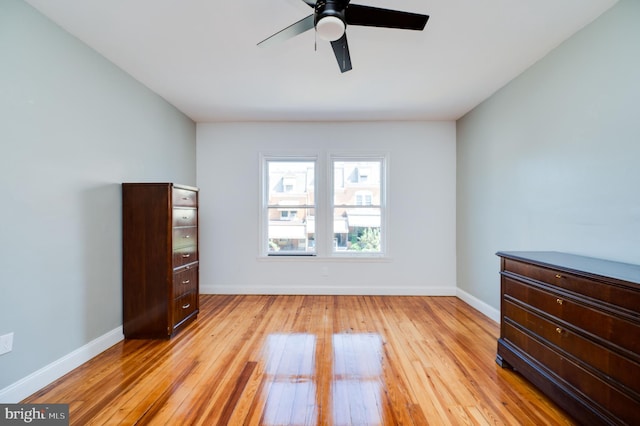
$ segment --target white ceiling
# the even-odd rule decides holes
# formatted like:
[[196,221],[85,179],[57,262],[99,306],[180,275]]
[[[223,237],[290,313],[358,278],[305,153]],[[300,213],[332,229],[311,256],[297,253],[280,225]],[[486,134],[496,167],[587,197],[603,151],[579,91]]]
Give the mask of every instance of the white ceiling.
[[45,15],[114,63],[197,122],[236,121],[431,120],[453,120],[459,118],[614,4],[618,0],[352,0],[356,4],[408,11],[431,15],[424,32],[351,26],[347,30],[353,70],[341,75],[329,43],[318,40],[316,52],[314,31],[309,31],[276,46],[256,47],[257,42],[310,14],[311,8],[299,0],[25,0]]

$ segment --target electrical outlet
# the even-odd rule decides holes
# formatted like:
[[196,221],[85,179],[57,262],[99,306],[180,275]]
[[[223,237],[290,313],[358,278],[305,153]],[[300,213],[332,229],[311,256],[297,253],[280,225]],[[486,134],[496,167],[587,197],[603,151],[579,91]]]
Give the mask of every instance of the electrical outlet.
[[0,336],[0,355],[7,353],[12,351],[13,343],[13,337],[14,333],[12,332],[7,334]]

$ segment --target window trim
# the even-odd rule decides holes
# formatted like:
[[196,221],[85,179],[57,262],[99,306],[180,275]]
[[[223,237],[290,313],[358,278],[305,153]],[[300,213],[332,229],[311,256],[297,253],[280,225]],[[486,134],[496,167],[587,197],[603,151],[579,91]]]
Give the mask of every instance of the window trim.
[[[319,160],[317,154],[309,154],[309,153],[297,155],[291,154],[269,154],[261,153],[259,166],[260,174],[259,180],[261,199],[260,205],[258,210],[259,218],[259,240],[258,244],[259,256],[264,257],[306,257],[315,256],[319,253],[317,247],[312,251],[297,252],[295,251],[287,251],[282,253],[269,251],[269,211],[274,208],[291,210],[294,206],[296,210],[310,208],[309,205],[303,205],[299,204],[295,205],[281,204],[277,207],[273,206],[269,206],[269,174],[268,166],[269,162],[310,162],[314,163],[314,203],[311,208],[314,209],[317,217],[317,207],[319,206],[318,193],[318,168]],[[315,233],[317,236],[317,228]]]
[[[379,207],[373,207],[380,209],[380,242],[381,248],[380,252],[365,252],[342,250],[336,250],[331,246],[328,256],[334,258],[374,258],[387,257],[389,252],[388,247],[388,215],[387,196],[388,172],[389,154],[377,152],[357,153],[340,153],[336,152],[329,155],[328,168],[328,173],[330,180],[328,188],[329,206],[329,212],[328,212],[331,228],[333,228],[333,216],[335,207],[334,203],[335,177],[335,163],[339,161],[352,162],[380,161],[380,203]],[[360,206],[356,205],[344,205],[340,207],[367,208],[372,208],[373,204],[369,206],[365,205]]]
[[[388,152],[373,151],[361,152],[343,152],[334,150],[329,152],[312,151],[280,153],[276,152],[260,152],[259,157],[259,186],[260,202],[258,206],[258,259],[296,260],[311,260],[315,259],[332,260],[346,260],[377,261],[390,259],[389,240],[389,207],[387,201],[387,188],[389,184],[389,172],[390,156]],[[380,177],[381,247],[381,252],[335,251],[333,246],[334,178],[334,161],[381,161]],[[289,252],[277,254],[269,251],[268,236],[269,225],[268,204],[269,195],[268,180],[268,169],[267,165],[269,161],[314,162],[315,242],[315,252]]]

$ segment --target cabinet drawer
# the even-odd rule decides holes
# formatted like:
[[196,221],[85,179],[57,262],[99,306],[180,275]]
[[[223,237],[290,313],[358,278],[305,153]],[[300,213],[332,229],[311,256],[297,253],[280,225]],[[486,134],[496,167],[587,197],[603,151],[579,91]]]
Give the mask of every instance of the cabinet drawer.
[[512,298],[555,317],[602,339],[636,354],[640,353],[640,323],[626,320],[576,302],[572,299],[536,288],[527,284],[503,276],[503,290],[506,298]]
[[197,245],[188,247],[177,249],[173,251],[173,268],[177,268],[194,262],[198,261],[198,254]]
[[174,272],[173,279],[173,297],[176,298],[190,292],[194,292],[198,286],[198,266],[188,266]]
[[196,312],[198,308],[197,301],[197,294],[194,292],[190,292],[174,300],[174,305],[173,309],[174,317],[174,327],[178,325],[185,319],[192,314]]
[[198,228],[196,227],[184,227],[180,228],[173,228],[173,248],[174,250],[191,246],[197,246]]
[[197,206],[197,192],[190,190],[179,188],[174,187],[172,191],[172,202],[174,206],[188,206],[193,207]]
[[640,407],[640,402],[616,388],[603,381],[578,365],[574,363],[540,342],[524,333],[517,328],[507,323],[504,328],[505,334],[504,338],[525,352],[527,358],[534,358],[534,363],[552,372],[560,382],[566,383],[584,395],[588,395],[589,399],[602,407],[607,407],[610,412],[615,413],[618,418],[627,424],[637,424]]
[[197,226],[197,210],[193,208],[174,208],[173,211],[172,226],[174,227],[193,226]]
[[565,328],[506,300],[503,304],[503,314],[505,319],[511,320],[530,332],[555,345],[588,365],[592,366],[607,376],[640,394],[640,364],[622,356],[592,341],[580,336]]
[[640,292],[628,288],[616,286],[561,271],[556,269],[548,268],[521,262],[510,259],[504,259],[504,270],[564,289],[621,307],[637,313],[640,306]]

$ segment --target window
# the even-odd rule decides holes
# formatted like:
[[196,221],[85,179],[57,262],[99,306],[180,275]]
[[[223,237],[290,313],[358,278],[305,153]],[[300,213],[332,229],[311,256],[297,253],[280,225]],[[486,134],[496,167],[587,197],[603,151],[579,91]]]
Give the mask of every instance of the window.
[[291,220],[295,220],[297,215],[297,211],[295,210],[282,210],[280,213],[280,219],[282,220],[286,220],[290,221]]
[[284,192],[293,192],[296,187],[297,180],[295,176],[294,176],[288,175],[290,176],[283,177],[282,180],[283,188]]
[[373,196],[371,192],[372,191],[359,191],[355,193],[356,204],[361,206],[364,205],[370,206],[372,203]]
[[337,176],[340,172],[344,174],[346,178],[336,180],[341,184],[334,184],[332,197],[334,241],[338,241],[334,246],[334,253],[345,252],[353,254],[360,253],[382,253],[383,245],[382,237],[383,195],[384,159],[345,159],[337,158],[332,160],[333,175]]
[[358,166],[357,171],[358,182],[364,183],[368,182],[369,176],[371,172],[370,168],[366,167],[359,167]]
[[386,207],[385,198],[386,156],[316,156],[304,157],[261,156],[261,182],[263,198],[261,220],[261,254],[268,256],[380,256],[385,254],[386,229],[384,225]]
[[265,159],[265,179],[266,187],[264,191],[266,196],[264,214],[267,232],[266,250],[269,255],[315,255],[315,236],[314,225],[315,199],[315,160],[289,160]]

